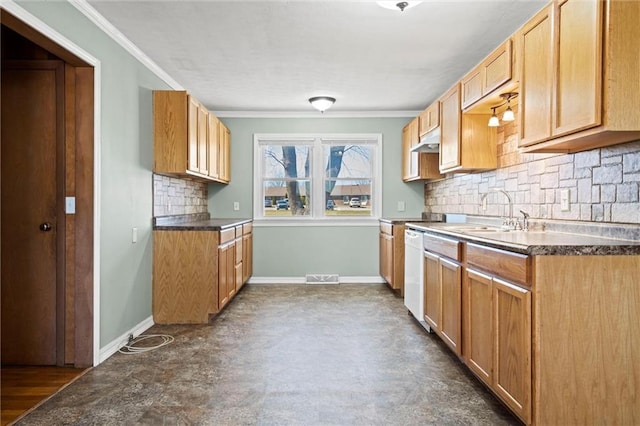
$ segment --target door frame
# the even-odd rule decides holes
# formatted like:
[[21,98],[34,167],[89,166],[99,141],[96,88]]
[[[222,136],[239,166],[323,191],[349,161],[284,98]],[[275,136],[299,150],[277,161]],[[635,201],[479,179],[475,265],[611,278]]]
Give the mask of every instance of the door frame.
[[[74,257],[66,260],[67,269],[73,266],[73,272],[66,274],[65,285],[73,285],[79,292],[74,292],[74,347],[73,354],[76,366],[81,367],[94,366],[100,363],[100,196],[101,98],[101,65],[100,61],[50,27],[39,19],[12,2],[1,2],[0,7],[0,22],[35,43],[59,57],[67,63],[67,67],[75,67],[76,73],[69,73],[80,93],[73,93],[75,102],[64,107],[74,109],[75,121],[73,128],[75,151],[72,159],[78,167],[73,178],[76,201],[75,223],[73,229],[66,228],[67,242],[71,233],[75,250]],[[92,340],[92,345],[87,345],[83,342],[88,339]],[[82,115],[82,111],[92,111],[94,113]],[[82,238],[74,237],[82,234]]]

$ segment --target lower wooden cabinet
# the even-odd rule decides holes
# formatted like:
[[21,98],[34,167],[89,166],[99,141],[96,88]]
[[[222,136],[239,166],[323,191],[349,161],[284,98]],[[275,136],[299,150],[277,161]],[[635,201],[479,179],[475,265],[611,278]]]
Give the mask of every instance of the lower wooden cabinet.
[[467,266],[464,273],[464,289],[465,299],[463,304],[464,332],[464,359],[469,368],[496,393],[511,410],[527,424],[531,423],[532,379],[531,361],[532,323],[530,256],[505,251],[469,243],[466,247]]
[[[424,297],[425,321],[458,356],[462,356],[461,333],[461,289],[462,267],[459,261],[459,242],[449,239],[425,235],[425,246],[424,269]],[[444,257],[441,252],[451,255],[451,259]]]
[[[153,281],[153,299],[152,303],[154,322],[160,324],[207,323],[212,315],[217,314],[234,296],[250,276],[252,269],[252,240],[251,227],[247,227],[246,235],[241,224],[238,238],[235,227],[219,231],[203,230],[184,231],[180,230],[154,230]],[[245,246],[245,241],[251,242]]]
[[252,263],[253,243],[252,224],[243,224],[243,255],[242,253],[243,261],[243,277],[241,287],[251,277],[252,273]]
[[[567,425],[636,424],[640,416],[640,406],[634,393],[628,389],[640,389],[640,339],[629,338],[637,335],[640,313],[640,255],[529,255],[486,246],[481,243],[454,239],[447,235],[425,232],[425,320],[447,344],[456,343],[455,352],[462,343],[462,360],[477,377],[526,425]],[[447,320],[447,311],[455,313],[457,292],[445,289],[458,269],[462,275],[462,299],[460,316]],[[458,318],[462,320],[462,340],[457,342],[452,328]],[[453,265],[443,264],[443,260],[452,260]]]
[[393,224],[386,222],[380,222],[379,249],[379,253],[380,257],[379,262],[380,274],[391,288],[400,292],[402,296],[404,293],[404,232],[405,228],[404,224]]
[[471,268],[466,268],[465,273],[466,314],[465,319],[465,360],[469,368],[483,381],[527,424],[531,421],[531,302],[531,291]]

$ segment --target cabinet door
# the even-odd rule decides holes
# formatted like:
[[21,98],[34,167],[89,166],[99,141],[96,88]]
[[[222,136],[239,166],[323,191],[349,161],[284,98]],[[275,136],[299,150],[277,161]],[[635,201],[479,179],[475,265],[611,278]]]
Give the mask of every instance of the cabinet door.
[[439,102],[437,101],[432,104],[419,115],[419,136],[420,138],[433,130],[439,126],[440,108]]
[[392,284],[393,256],[393,238],[391,235],[380,233],[380,273],[383,278],[390,284]]
[[411,178],[411,157],[410,153],[411,145],[411,125],[407,124],[402,131],[402,176],[403,182]]
[[188,105],[188,162],[187,167],[189,171],[195,172],[199,172],[198,149],[199,151],[198,126],[199,103],[193,97],[189,96]]
[[198,109],[198,171],[203,174],[208,174],[208,137],[207,133],[208,123],[208,113],[206,109],[201,105],[200,105]]
[[553,77],[553,5],[549,5],[540,12],[522,28],[519,34],[519,47],[521,51],[520,71],[519,104],[519,116],[520,146],[526,146],[551,138],[551,112]]
[[441,128],[440,167],[441,172],[448,169],[456,167],[460,165],[460,127],[461,121],[460,94],[459,85],[456,85],[441,98],[441,112],[440,116]]
[[468,367],[482,380],[491,387],[493,378],[492,372],[493,366],[493,328],[492,291],[492,278],[486,275],[467,268],[465,283],[466,288],[465,295],[466,300],[465,309],[464,356]]
[[419,143],[419,118],[415,117],[403,130],[402,139],[403,175],[403,180],[407,181],[417,179],[419,178],[418,171],[418,153],[412,152],[410,151],[412,147]]
[[512,49],[511,40],[509,39],[491,53],[482,63],[482,96],[485,96],[512,78]]
[[459,264],[440,258],[441,294],[442,301],[441,308],[441,321],[440,326],[442,339],[458,356],[461,356],[461,275],[462,269]]
[[[229,300],[229,289],[232,283],[229,280],[229,258],[233,259],[232,247],[229,243],[228,244],[218,247],[218,310],[221,310]],[[231,265],[231,274],[233,274],[233,265]]]
[[528,424],[531,416],[531,292],[525,289],[495,278],[493,282],[494,316],[495,320],[495,350],[493,371],[494,375],[494,390],[504,400],[506,404]]
[[218,119],[218,129],[219,151],[219,177],[221,181],[226,182],[230,182],[230,133],[229,129],[220,121]]
[[208,175],[215,179],[219,179],[219,155],[218,126],[218,120],[216,116],[210,113],[208,116],[208,130],[207,134],[208,144]]
[[237,270],[236,266],[235,255],[235,242],[229,245],[229,252],[227,258],[226,257],[227,265],[226,271],[227,275],[226,279],[227,285],[227,295],[229,301],[235,295],[236,291],[236,278],[235,280]]
[[556,77],[552,130],[553,136],[558,136],[601,125],[602,99],[602,27],[604,2],[599,0],[571,0],[559,3],[556,13],[557,36],[556,49],[557,70]]
[[434,331],[440,330],[441,308],[441,290],[440,277],[439,256],[433,254],[425,251],[424,258],[424,319]]
[[253,242],[253,238],[252,234],[247,234],[243,236],[243,285],[251,277],[252,273],[252,260]]
[[461,96],[462,108],[467,108],[481,98],[483,94],[482,81],[483,83],[482,70],[482,64],[476,67],[461,80],[461,90],[462,94]]

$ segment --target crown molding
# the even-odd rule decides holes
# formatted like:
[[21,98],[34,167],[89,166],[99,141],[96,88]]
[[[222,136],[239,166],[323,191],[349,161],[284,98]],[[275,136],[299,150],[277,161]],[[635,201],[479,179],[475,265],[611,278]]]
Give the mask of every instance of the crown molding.
[[420,114],[421,111],[326,111],[323,113],[316,111],[221,111],[211,110],[217,117],[224,118],[314,118],[318,119],[343,118],[413,118]]
[[150,58],[96,10],[85,0],[67,0],[72,5],[100,29],[145,66],[174,90],[185,90],[181,85],[162,69]]

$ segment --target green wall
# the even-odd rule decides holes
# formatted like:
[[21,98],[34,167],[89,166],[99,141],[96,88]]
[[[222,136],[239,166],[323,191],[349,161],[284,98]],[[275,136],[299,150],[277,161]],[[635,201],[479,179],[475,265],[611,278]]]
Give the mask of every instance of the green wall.
[[[18,4],[101,62],[101,166],[100,209],[101,221],[99,230],[101,271],[100,276],[100,346],[103,347],[147,318],[151,315],[151,271],[152,253],[151,230],[152,206],[152,90],[170,88],[93,24],[76,9],[66,2],[28,2]],[[131,237],[133,227],[138,227],[138,242],[133,245]]]
[[[410,118],[332,118],[325,116],[319,118],[221,118],[231,131],[232,136],[231,167],[231,183],[227,186],[214,184],[209,185],[209,211],[213,217],[253,217],[253,134],[258,133],[382,133],[383,217],[420,217],[424,207],[424,184],[419,182],[406,184],[401,181],[401,131]],[[262,226],[254,228],[254,277],[264,278],[275,277],[301,277],[308,273],[336,273],[346,277],[378,277],[378,225],[370,226]],[[405,201],[405,212],[397,212],[398,201]],[[240,202],[240,211],[233,211],[233,201]]]

